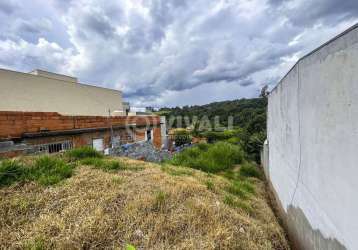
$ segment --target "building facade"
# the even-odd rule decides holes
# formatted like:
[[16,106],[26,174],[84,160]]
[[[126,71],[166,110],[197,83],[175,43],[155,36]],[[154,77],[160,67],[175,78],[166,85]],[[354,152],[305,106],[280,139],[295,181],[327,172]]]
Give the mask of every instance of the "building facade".
[[120,91],[91,86],[78,83],[76,78],[39,70],[28,73],[24,73],[5,70],[0,70],[0,157],[11,157],[21,155],[41,153],[54,153],[82,146],[90,146],[100,151],[123,144],[144,141],[151,141],[158,149],[162,147],[161,124],[160,117],[151,115],[143,116],[126,116],[127,105],[123,105],[122,95]]
[[125,111],[123,105],[122,93],[120,91],[78,83],[77,78],[57,74],[40,70],[35,70],[29,73],[16,72],[8,70],[0,69],[0,111],[40,112],[57,112],[63,115],[101,116],[116,115],[125,115]]

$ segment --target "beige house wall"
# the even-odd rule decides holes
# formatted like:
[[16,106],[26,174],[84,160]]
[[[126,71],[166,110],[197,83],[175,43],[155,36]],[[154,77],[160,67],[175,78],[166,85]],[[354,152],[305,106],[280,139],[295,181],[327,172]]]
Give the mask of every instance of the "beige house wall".
[[69,77],[68,81],[59,79],[58,75],[52,78],[50,71],[46,75],[36,75],[28,73],[24,73],[0,69],[0,111],[49,112],[57,112],[64,115],[108,116],[108,110],[111,110],[112,114],[119,115],[124,113],[122,112],[114,112],[119,110],[123,111],[122,98],[122,94],[120,91],[103,88],[77,83],[70,79],[76,79]]

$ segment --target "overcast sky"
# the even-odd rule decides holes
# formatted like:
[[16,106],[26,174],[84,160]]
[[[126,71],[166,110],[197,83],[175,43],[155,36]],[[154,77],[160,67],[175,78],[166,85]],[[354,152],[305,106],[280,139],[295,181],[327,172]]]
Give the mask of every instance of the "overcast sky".
[[263,85],[268,84],[274,86],[278,81],[301,56],[358,22],[358,0],[176,0],[0,0],[0,67],[14,70],[27,72],[35,68],[78,76],[80,82],[122,90],[126,99],[136,106],[168,106],[202,104],[223,100],[257,96]]

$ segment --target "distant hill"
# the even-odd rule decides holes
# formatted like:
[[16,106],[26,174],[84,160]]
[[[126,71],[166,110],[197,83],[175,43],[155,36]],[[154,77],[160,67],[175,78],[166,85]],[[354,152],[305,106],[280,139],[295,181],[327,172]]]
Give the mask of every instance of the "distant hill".
[[161,108],[158,113],[167,117],[174,116],[186,116],[191,117],[196,116],[200,118],[207,115],[210,120],[213,120],[215,116],[220,116],[220,122],[223,126],[227,126],[228,122],[228,117],[231,116],[233,117],[234,126],[240,127],[246,129],[251,133],[262,132],[266,130],[266,116],[267,98],[254,98],[252,99],[242,99],[230,101],[216,102],[205,105],[199,106],[197,105],[193,106],[189,106],[170,108]]

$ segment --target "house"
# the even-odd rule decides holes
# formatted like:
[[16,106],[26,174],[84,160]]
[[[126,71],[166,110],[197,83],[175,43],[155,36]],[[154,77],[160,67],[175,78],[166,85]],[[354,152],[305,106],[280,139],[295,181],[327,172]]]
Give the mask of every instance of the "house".
[[123,102],[122,95],[120,91],[83,84],[78,82],[77,78],[39,70],[35,70],[29,73],[18,72],[0,69],[0,156],[15,156],[24,154],[43,153],[53,153],[81,146],[91,146],[101,151],[116,145],[141,141],[151,141],[158,149],[162,146],[160,117],[151,115],[143,116],[127,116],[129,104]]

